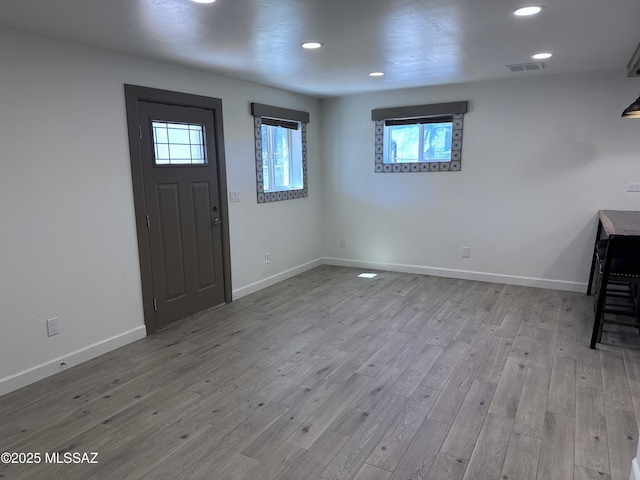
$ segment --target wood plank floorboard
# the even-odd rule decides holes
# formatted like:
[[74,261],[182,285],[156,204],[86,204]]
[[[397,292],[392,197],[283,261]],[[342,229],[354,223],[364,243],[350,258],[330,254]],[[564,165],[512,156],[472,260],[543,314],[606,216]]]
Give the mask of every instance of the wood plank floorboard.
[[536,480],[538,462],[541,445],[542,440],[512,433],[507,450],[506,456],[504,461],[501,478],[507,480],[511,479],[524,480]]
[[0,397],[0,451],[48,454],[98,452],[97,463],[0,464],[0,480],[152,479],[223,480],[526,480],[554,478],[564,480],[628,480],[637,445],[640,408],[640,336],[636,330],[606,323],[599,348],[589,350],[594,298],[578,293],[382,271],[373,279],[358,278],[358,269],[323,265],[218,308],[199,313],[143,339]]

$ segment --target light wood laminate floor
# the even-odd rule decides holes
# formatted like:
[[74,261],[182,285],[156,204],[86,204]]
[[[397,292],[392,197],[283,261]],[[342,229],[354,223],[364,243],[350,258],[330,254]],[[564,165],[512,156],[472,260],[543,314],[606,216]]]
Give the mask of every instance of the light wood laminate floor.
[[61,452],[98,452],[97,464],[71,464],[0,465],[0,477],[10,479],[64,479],[353,480],[429,480],[628,479],[638,435],[636,413],[640,407],[640,354],[637,330],[608,325],[597,351],[588,349],[593,298],[576,293],[386,272],[372,279],[357,278],[361,270],[322,266],[220,308],[189,319],[139,341],[0,398],[0,450],[12,452]]

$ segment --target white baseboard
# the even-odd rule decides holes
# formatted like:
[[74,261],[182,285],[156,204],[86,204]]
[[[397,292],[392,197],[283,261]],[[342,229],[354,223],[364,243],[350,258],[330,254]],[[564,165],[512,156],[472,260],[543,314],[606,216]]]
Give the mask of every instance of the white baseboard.
[[243,287],[235,290],[232,293],[233,300],[237,300],[243,297],[285,280],[299,274],[317,267],[323,265],[323,259],[320,258],[301,265],[266,278]]
[[581,293],[586,293],[587,283],[547,279],[480,272],[452,269],[410,265],[355,260],[324,257],[323,263],[329,265],[362,268],[428,275],[469,280],[525,286],[576,292]]
[[[4,378],[0,378],[0,396],[55,374],[67,367],[60,366],[63,361],[70,366],[76,365],[123,346],[146,336],[146,328],[142,326],[137,328],[91,345]],[[235,290],[232,294],[235,300],[314,268],[322,265],[324,261],[320,258]]]
[[0,379],[0,396],[23,387],[57,373],[66,367],[60,366],[63,361],[70,366],[76,365],[91,359],[142,338],[146,337],[146,328],[142,326],[129,331],[101,341],[33,367],[13,375]]
[[632,467],[630,476],[630,480],[640,480],[640,467],[638,463],[637,457],[632,460]]

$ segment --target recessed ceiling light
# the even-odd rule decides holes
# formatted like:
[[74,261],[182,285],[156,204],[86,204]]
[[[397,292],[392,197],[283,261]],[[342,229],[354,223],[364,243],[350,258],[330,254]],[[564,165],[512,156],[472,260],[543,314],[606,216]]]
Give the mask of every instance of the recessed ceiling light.
[[539,53],[532,55],[532,58],[540,60],[543,59],[547,59],[553,56],[553,53],[545,52],[541,52],[543,53]]
[[384,76],[384,72],[371,72],[370,74],[369,72],[369,76],[374,77],[379,77]]
[[211,3],[213,3],[217,0],[191,0],[196,3],[206,4]]
[[301,44],[302,48],[309,49],[317,49],[322,47],[322,44],[318,42],[306,42]]
[[526,6],[528,7],[523,7],[518,9],[513,12],[517,16],[528,16],[537,14],[541,12],[542,8],[543,7],[537,6]]

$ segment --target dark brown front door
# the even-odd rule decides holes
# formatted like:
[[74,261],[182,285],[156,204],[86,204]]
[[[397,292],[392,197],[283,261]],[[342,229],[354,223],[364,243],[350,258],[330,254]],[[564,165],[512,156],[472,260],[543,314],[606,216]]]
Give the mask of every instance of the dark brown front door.
[[[212,109],[145,101],[138,98],[136,104],[138,127],[142,194],[137,196],[144,198],[144,211],[153,307],[153,323],[151,331],[211,307],[224,303],[228,298],[225,282],[224,263],[225,222],[226,204],[222,204],[218,158],[219,153],[216,121],[221,121]],[[141,265],[144,269],[143,253],[141,251]],[[143,270],[143,291],[145,275]]]

